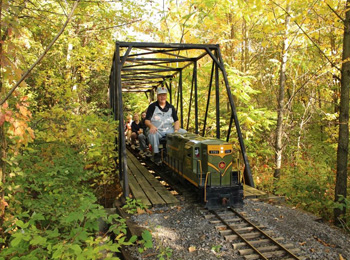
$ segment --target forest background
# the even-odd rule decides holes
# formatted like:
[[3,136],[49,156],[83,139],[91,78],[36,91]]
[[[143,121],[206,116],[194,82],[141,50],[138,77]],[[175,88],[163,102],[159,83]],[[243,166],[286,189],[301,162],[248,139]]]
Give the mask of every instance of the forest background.
[[[257,188],[283,196],[293,205],[316,214],[327,220],[337,222],[349,231],[350,213],[334,218],[333,211],[337,208],[341,213],[350,208],[350,201],[343,196],[334,202],[337,171],[337,153],[340,121],[342,66],[348,62],[343,58],[344,28],[346,8],[346,0],[306,0],[285,1],[256,0],[252,1],[202,0],[154,1],[150,0],[122,1],[1,0],[0,70],[1,74],[0,92],[1,96],[0,135],[1,144],[0,177],[1,181],[0,216],[0,257],[61,258],[75,257],[85,259],[101,256],[105,250],[118,251],[121,244],[131,244],[125,240],[123,220],[115,215],[108,217],[102,206],[108,207],[111,202],[105,198],[108,193],[112,201],[119,191],[114,189],[117,175],[114,159],[116,157],[114,143],[116,124],[111,118],[108,103],[108,83],[115,41],[147,41],[158,42],[220,44],[237,110],[255,182]],[[125,114],[144,111],[149,101],[145,94],[124,94]],[[105,233],[95,237],[98,217],[115,224],[110,229],[118,235],[118,244],[111,243]],[[198,77],[199,99],[206,99],[207,79]],[[206,130],[207,135],[214,135],[215,116],[212,110]],[[209,71],[208,63],[199,64],[199,74]],[[21,78],[34,63],[34,68],[18,86]],[[184,75],[185,85],[191,85],[191,78]],[[184,110],[188,111],[189,101],[184,99]],[[228,119],[223,116],[220,124],[227,125]],[[6,99],[7,93],[16,86],[14,92]],[[342,184],[348,190],[345,174]],[[232,135],[231,141],[237,145],[236,137]],[[227,105],[223,102],[221,110],[225,111]],[[201,118],[205,109],[200,109]],[[189,97],[190,86],[186,90]]]

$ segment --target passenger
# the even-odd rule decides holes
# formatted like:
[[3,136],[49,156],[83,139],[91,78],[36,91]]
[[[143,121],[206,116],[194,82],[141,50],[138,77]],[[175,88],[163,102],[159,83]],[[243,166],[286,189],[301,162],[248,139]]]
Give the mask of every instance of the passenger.
[[149,130],[145,123],[146,115],[146,111],[145,111],[141,113],[141,117],[140,126],[143,130],[143,133],[146,137],[148,134],[148,130]]
[[127,116],[127,121],[125,125],[125,130],[124,128],[126,139],[126,143],[129,144],[130,142],[131,135],[132,131],[131,128],[132,120],[132,116],[130,115]]
[[142,112],[141,116],[141,120],[139,126],[140,124],[140,133],[138,134],[138,138],[140,146],[140,152],[141,156],[145,155],[150,156],[147,145],[146,141],[147,139],[148,133],[148,129],[145,123],[146,116],[146,112]]
[[157,101],[149,105],[147,110],[145,123],[149,128],[148,140],[152,146],[153,151],[154,155],[154,161],[157,165],[161,163],[161,157],[159,149],[159,140],[167,134],[175,132],[185,133],[187,131],[180,129],[180,125],[174,106],[170,104],[166,101],[167,97],[167,89],[164,87],[159,87],[157,90]]
[[131,125],[131,132],[132,130],[131,137],[131,148],[134,149],[135,149],[136,141],[138,139],[138,135],[143,131],[140,127],[139,113],[135,113],[133,119],[133,121]]

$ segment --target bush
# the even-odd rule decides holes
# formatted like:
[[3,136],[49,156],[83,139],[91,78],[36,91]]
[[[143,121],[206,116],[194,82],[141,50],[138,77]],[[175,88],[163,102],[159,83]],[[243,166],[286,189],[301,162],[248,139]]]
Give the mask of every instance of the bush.
[[[1,240],[2,248],[0,255],[0,259],[92,259],[102,258],[107,259],[119,259],[113,256],[113,252],[118,252],[121,245],[127,245],[137,239],[132,237],[132,241],[126,242],[126,223],[117,215],[108,216],[103,207],[96,203],[96,198],[90,186],[90,180],[99,175],[93,171],[84,170],[85,162],[82,154],[68,145],[57,142],[52,143],[34,144],[27,148],[23,154],[17,157],[17,163],[13,162],[12,172],[6,186],[7,201],[9,205],[5,218]],[[107,234],[99,234],[98,219],[102,219],[111,225],[110,232],[114,232],[118,238],[115,244]]]
[[284,174],[281,178],[277,186],[277,194],[284,195],[292,203],[308,211],[318,215],[326,219],[331,219],[333,214],[332,210],[334,191],[332,187],[334,187],[334,176],[330,168],[325,165],[320,164],[316,165],[312,161],[296,160],[294,167],[284,169]]

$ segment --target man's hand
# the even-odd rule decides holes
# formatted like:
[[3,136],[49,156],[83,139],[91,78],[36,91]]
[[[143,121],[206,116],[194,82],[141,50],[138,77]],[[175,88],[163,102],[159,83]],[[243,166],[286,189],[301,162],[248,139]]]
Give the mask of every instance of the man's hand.
[[150,134],[155,134],[157,131],[158,130],[157,127],[156,128],[153,124],[151,127],[150,125],[150,131],[149,129]]
[[180,128],[180,124],[179,121],[176,121],[174,124],[174,132],[178,132],[179,128]]

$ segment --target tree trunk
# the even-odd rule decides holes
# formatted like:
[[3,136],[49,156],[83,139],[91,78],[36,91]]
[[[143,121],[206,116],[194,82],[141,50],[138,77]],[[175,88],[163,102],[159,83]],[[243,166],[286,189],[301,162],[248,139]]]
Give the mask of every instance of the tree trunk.
[[275,152],[276,153],[275,158],[275,166],[274,179],[279,179],[280,178],[282,158],[283,146],[283,127],[284,105],[284,95],[286,80],[286,71],[287,55],[287,51],[289,46],[288,35],[290,21],[290,17],[288,14],[290,11],[290,3],[287,6],[287,12],[285,22],[286,30],[285,28],[285,33],[283,41],[282,50],[282,56],[280,68],[279,88],[278,103],[277,113],[278,113],[276,133]]
[[[7,148],[6,139],[4,125],[3,123],[0,127],[0,156],[1,154],[0,163],[0,182],[1,186],[0,191],[0,227],[2,226],[3,222],[3,218],[5,210],[4,192],[3,185],[5,183],[6,169],[6,165],[5,161],[6,157],[6,146]],[[1,19],[2,21],[2,0],[0,0],[0,54],[0,95],[4,94],[3,93],[3,83],[2,66],[3,62],[2,60],[4,56],[3,55],[3,43],[5,39],[5,35],[2,34]]]
[[247,71],[247,67],[249,56],[248,50],[249,52],[248,45],[248,34],[246,21],[243,17],[242,28],[242,39],[243,37],[241,52],[241,70],[242,72],[246,72]]
[[[340,201],[339,200],[342,195],[346,199],[347,191],[347,175],[348,155],[349,133],[349,95],[350,73],[350,61],[348,60],[350,57],[350,10],[349,12],[350,4],[350,0],[347,0],[346,5],[346,17],[344,23],[343,50],[342,60],[341,81],[340,111],[339,120],[339,135],[337,155],[337,172],[336,176],[335,197],[335,202]],[[334,209],[334,219],[336,224],[340,225],[340,218],[343,213],[345,216],[346,209],[344,206],[343,210],[338,209]]]

